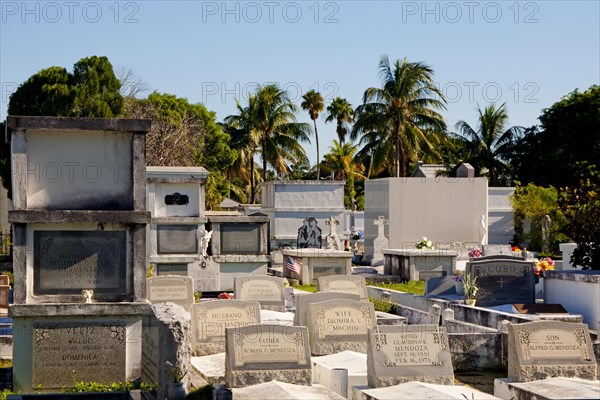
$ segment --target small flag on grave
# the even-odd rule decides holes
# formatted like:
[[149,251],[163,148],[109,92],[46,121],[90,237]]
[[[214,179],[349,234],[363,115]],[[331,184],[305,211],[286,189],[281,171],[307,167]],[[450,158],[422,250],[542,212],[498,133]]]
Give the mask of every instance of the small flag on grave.
[[288,256],[287,259],[286,264],[286,268],[298,274],[300,274],[300,273],[302,266],[302,261],[294,258],[295,257]]

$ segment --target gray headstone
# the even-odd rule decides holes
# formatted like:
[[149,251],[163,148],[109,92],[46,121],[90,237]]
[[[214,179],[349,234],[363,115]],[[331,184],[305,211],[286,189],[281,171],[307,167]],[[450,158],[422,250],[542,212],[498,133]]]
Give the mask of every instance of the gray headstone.
[[157,250],[158,254],[194,254],[198,253],[198,240],[196,235],[197,227],[196,225],[158,225],[156,229],[157,233]]
[[431,324],[436,325],[440,325],[441,315],[442,314],[441,307],[437,304],[433,304],[430,310]]
[[162,276],[158,277],[147,278],[147,299],[152,303],[162,303],[171,302],[179,305],[189,312],[194,301],[193,278],[191,277],[177,276]]
[[472,261],[467,263],[466,272],[472,276],[477,277],[477,284],[480,288],[476,297],[478,306],[491,306],[516,303],[531,304],[535,303],[535,276],[533,270],[533,262],[514,260],[501,259],[497,260]]
[[365,278],[361,276],[332,275],[330,276],[321,276],[317,278],[319,292],[335,292],[355,294],[359,295],[363,301],[368,299],[368,294],[366,288]]
[[320,292],[314,293],[301,294],[297,296],[295,301],[296,305],[296,309],[294,315],[294,326],[307,326],[307,310],[309,304],[330,300],[339,299],[343,299],[359,301],[360,300],[360,296],[356,294],[333,292]]
[[32,379],[33,386],[45,389],[55,389],[74,386],[74,375],[78,381],[90,382],[92,381],[107,385],[116,382],[126,382],[126,346],[127,334],[125,324],[116,322],[112,323],[98,323],[94,322],[84,323],[56,322],[58,323],[34,323],[34,336],[32,354],[32,364],[33,368]]
[[392,386],[406,382],[415,381],[437,384],[454,385],[453,369],[448,339],[445,328],[434,325],[400,325],[396,326],[379,326],[369,330],[368,339],[367,364],[368,385],[373,388]]
[[212,301],[203,301],[200,303],[192,305],[192,323],[193,335],[192,346],[195,354],[199,356],[213,354],[225,351],[225,328],[237,328],[249,325],[261,324],[260,305],[256,302],[249,302],[237,300],[214,300]]
[[534,322],[508,325],[508,378],[518,382],[524,382],[562,376],[566,377],[593,380],[597,380],[597,365],[587,325],[580,323],[553,321],[536,321]]
[[83,289],[93,289],[95,298],[106,299],[117,299],[127,294],[127,270],[127,236],[125,231],[34,231],[34,295],[80,295]]
[[277,277],[267,276],[237,276],[234,280],[234,284],[235,298],[239,300],[250,301],[256,301],[260,303],[262,309],[267,309],[281,312],[285,312],[285,279]]
[[336,299],[317,303],[312,303],[308,305],[307,321],[310,337],[311,351],[313,355],[322,355],[331,354],[346,350],[366,353],[366,344],[368,329],[376,326],[376,317],[373,303],[360,301]]
[[308,217],[303,221],[303,225],[298,229],[297,244],[297,249],[306,248],[322,248],[322,237],[321,228],[319,228],[317,224],[317,220],[313,217]]
[[425,285],[425,297],[446,296],[457,295],[455,284],[455,280],[453,276],[443,276],[441,277],[435,277],[427,279]]
[[221,245],[220,254],[260,254],[261,245],[260,240],[260,224],[236,223],[221,223],[220,226],[221,238],[220,243]]
[[302,327],[275,325],[251,325],[239,328],[226,328],[225,382],[230,387],[244,387],[272,380],[308,386],[312,384],[312,367],[307,327]]

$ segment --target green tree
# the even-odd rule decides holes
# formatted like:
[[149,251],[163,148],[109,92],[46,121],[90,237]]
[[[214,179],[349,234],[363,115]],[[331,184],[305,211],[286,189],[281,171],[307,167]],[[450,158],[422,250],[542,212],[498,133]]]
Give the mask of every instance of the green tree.
[[342,180],[346,181],[345,190],[345,204],[346,208],[353,209],[353,202],[357,200],[357,194],[355,188],[355,178],[364,179],[364,166],[356,160],[355,156],[357,152],[358,146],[347,143],[341,144],[338,141],[334,140],[329,153],[325,154],[322,166],[323,170],[329,172],[333,173],[336,180]]
[[596,167],[586,162],[582,162],[575,165],[578,170],[579,183],[563,190],[559,199],[559,207],[567,219],[566,234],[577,243],[577,247],[573,254],[571,262],[586,269],[600,270],[600,173]]
[[456,127],[458,134],[454,134],[455,138],[462,142],[464,151],[464,161],[469,163],[474,167],[476,175],[488,177],[490,186],[503,186],[503,182],[511,176],[507,163],[514,150],[515,146],[523,131],[522,127],[514,126],[505,130],[508,117],[504,103],[498,107],[492,104],[487,106],[484,110],[478,109],[478,123],[476,129],[472,128],[469,124],[462,120],[457,122]]
[[382,83],[382,88],[368,88],[363,94],[363,104],[357,107],[351,136],[353,140],[361,136],[360,144],[365,145],[364,151],[369,154],[374,168],[379,170],[393,165],[393,177],[405,176],[408,161],[414,161],[422,154],[436,153],[428,139],[428,134],[432,131],[444,131],[446,126],[444,119],[435,109],[445,109],[445,98],[433,81],[433,70],[428,66],[419,62],[410,62],[406,59],[396,61],[392,69],[388,57],[384,55],[379,63],[379,73]]
[[319,115],[324,109],[324,101],[322,95],[314,90],[311,90],[303,95],[303,100],[301,104],[302,109],[308,112],[310,117],[313,122],[314,126],[316,146],[317,156],[317,175],[316,179],[319,180],[320,178],[320,154],[318,133],[316,121],[318,119]]
[[600,158],[600,86],[594,85],[583,92],[574,91],[543,111],[539,118],[541,126],[528,129],[521,145],[516,148],[511,161],[518,179],[524,183],[533,182],[539,185],[547,186],[551,185],[556,187],[575,186],[579,183],[577,162],[585,161],[598,167]]
[[78,61],[74,66],[73,73],[68,73],[65,68],[55,66],[40,71],[21,84],[11,96],[8,108],[8,115],[30,115],[85,117],[111,118],[121,115],[123,111],[123,98],[119,92],[121,85],[119,81],[115,76],[112,65],[106,57],[91,56]]
[[349,124],[353,121],[354,115],[354,111],[351,104],[345,98],[336,97],[327,108],[328,115],[326,119],[326,122],[336,121],[336,131],[340,144],[344,144],[346,136],[349,130]]

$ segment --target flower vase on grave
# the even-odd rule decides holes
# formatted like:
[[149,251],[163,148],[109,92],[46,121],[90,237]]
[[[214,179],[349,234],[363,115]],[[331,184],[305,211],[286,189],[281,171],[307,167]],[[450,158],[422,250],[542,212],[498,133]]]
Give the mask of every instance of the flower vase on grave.
[[475,306],[476,300],[475,298],[465,298],[465,304],[469,306]]
[[186,390],[183,382],[175,382],[169,384],[168,392],[167,396],[168,400],[184,400],[186,396]]

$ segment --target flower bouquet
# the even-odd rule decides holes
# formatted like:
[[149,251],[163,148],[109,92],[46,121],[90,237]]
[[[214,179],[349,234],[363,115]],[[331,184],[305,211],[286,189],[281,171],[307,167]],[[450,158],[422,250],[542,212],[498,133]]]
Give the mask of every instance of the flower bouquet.
[[217,296],[219,300],[220,299],[234,299],[234,294],[232,293],[222,292],[224,293],[221,293]]
[[543,271],[550,270],[554,270],[554,261],[549,257],[547,257],[542,259],[538,260],[534,266],[534,272],[538,277],[543,275]]
[[420,249],[433,250],[433,243],[424,236],[420,241],[415,243],[415,247],[416,249]]
[[475,248],[470,251],[469,250],[468,256],[471,258],[481,257],[482,255],[482,250],[479,248]]

